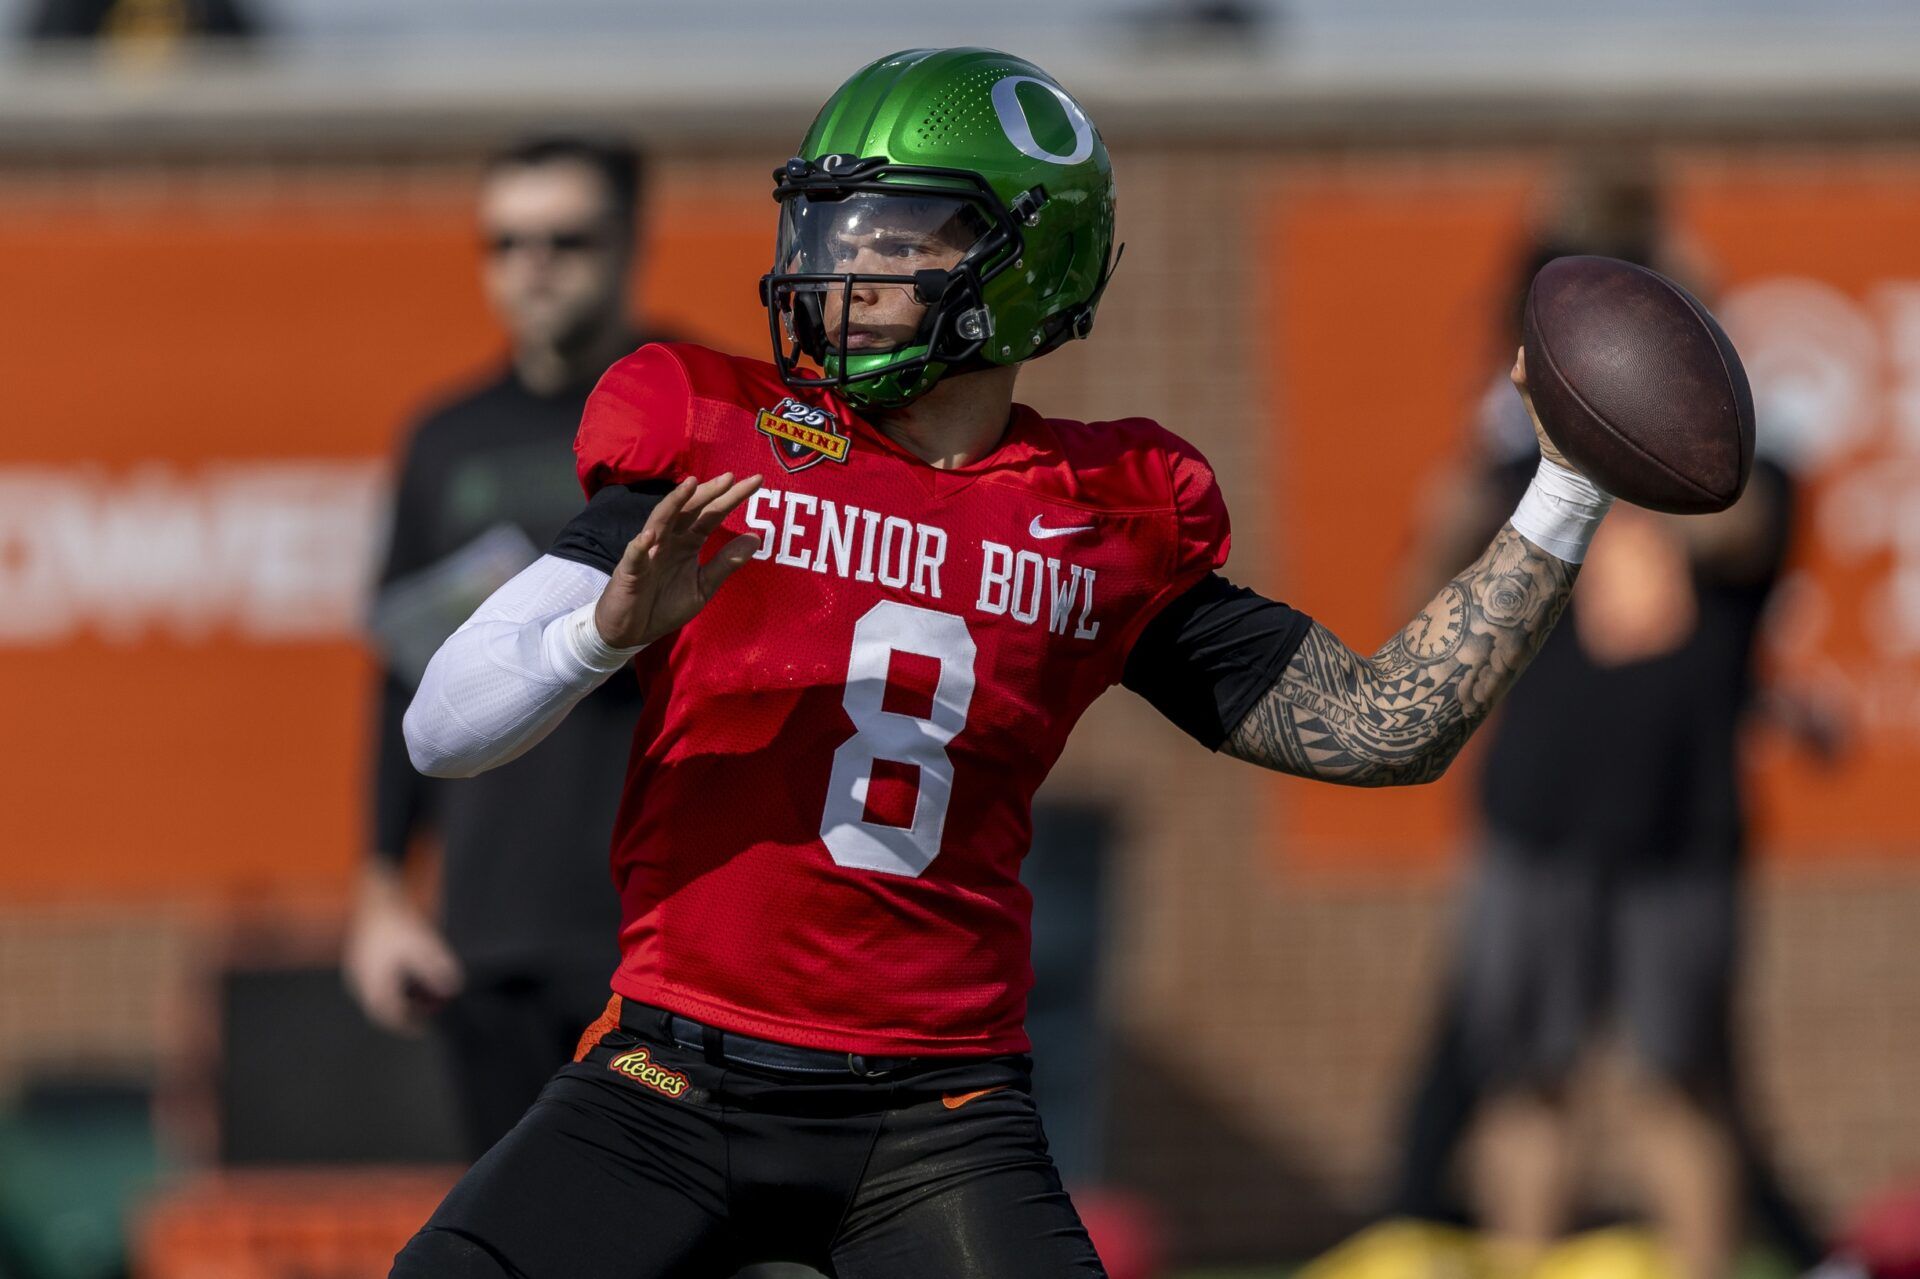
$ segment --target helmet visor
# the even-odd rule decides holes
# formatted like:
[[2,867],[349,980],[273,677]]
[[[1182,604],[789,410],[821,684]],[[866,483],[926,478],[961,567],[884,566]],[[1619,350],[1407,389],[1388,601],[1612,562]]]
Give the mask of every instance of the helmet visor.
[[777,303],[790,318],[790,331],[816,360],[830,352],[854,355],[883,355],[928,343],[933,306],[945,277],[986,235],[992,224],[974,200],[937,194],[864,191],[829,199],[798,191],[783,200],[773,281]]

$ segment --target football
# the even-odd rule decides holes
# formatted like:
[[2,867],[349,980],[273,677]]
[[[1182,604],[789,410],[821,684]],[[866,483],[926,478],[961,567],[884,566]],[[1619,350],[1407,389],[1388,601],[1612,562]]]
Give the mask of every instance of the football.
[[1747,378],[1734,347],[1712,315],[1690,294],[1660,273],[1617,259],[1593,255],[1555,258],[1536,274],[1527,296],[1523,335],[1527,383],[1546,432],[1571,464],[1613,495],[1642,507],[1671,513],[1705,513],[1724,510],[1740,497],[1751,471],[1755,441],[1754,407]]

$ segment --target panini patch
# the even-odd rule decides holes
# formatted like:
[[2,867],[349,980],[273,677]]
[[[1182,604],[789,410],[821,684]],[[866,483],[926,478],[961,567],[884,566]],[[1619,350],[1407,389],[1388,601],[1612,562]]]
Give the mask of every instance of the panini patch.
[[788,396],[773,408],[760,410],[756,428],[768,436],[780,465],[789,473],[797,472],[826,459],[844,463],[850,447],[850,439],[841,432],[831,413]]

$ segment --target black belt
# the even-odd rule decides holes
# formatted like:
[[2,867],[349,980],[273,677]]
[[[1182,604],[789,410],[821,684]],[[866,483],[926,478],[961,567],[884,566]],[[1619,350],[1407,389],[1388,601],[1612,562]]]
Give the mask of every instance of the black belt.
[[791,1073],[851,1076],[866,1078],[887,1075],[930,1064],[925,1057],[880,1057],[829,1050],[811,1049],[770,1041],[712,1027],[667,1010],[624,999],[621,1003],[621,1025],[637,1033],[657,1035],[688,1049],[701,1052],[710,1064],[740,1064]]

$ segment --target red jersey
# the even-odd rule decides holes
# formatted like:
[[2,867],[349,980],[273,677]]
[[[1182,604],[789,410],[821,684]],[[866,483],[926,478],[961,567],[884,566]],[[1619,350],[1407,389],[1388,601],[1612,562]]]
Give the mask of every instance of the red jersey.
[[650,345],[613,366],[590,397],[575,447],[584,488],[670,477],[764,474],[764,486],[729,517],[725,533],[757,532],[762,546],[690,623],[635,658],[646,696],[614,835],[613,870],[624,908],[616,992],[730,1030],[791,1044],[876,1055],[1025,1052],[1031,904],[1018,873],[1031,839],[1031,800],[1085,708],[1120,677],[1132,642],[1159,608],[1226,560],[1228,517],[1211,469],[1195,448],[1147,419],[1073,423],[1015,406],[1007,432],[990,454],[963,468],[936,470],[888,439],[832,391],[789,389],[771,365],[685,345]]

